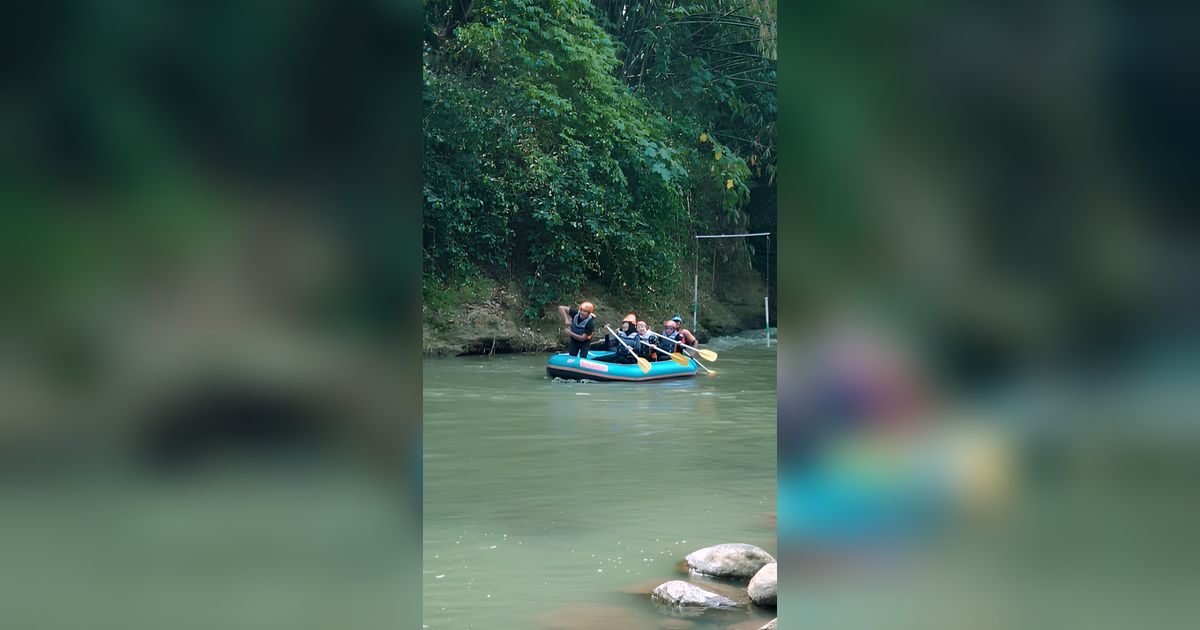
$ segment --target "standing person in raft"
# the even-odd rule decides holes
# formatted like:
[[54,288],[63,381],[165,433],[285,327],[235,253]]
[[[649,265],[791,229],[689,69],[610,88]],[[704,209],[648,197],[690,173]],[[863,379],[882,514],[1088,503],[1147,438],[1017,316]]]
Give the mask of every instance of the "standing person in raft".
[[594,305],[588,301],[583,301],[577,309],[559,305],[559,310],[567,326],[566,331],[570,339],[567,350],[567,354],[587,358],[595,324]]

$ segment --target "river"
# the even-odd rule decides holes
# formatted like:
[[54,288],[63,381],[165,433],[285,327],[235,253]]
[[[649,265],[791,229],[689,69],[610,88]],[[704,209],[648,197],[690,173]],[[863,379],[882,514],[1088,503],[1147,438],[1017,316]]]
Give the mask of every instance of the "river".
[[423,627],[434,629],[627,628],[724,628],[735,623],[762,624],[776,616],[770,608],[682,620],[658,610],[645,593],[656,584],[683,577],[677,565],[693,550],[725,542],[748,542],[776,554],[776,350],[757,332],[714,339],[704,347],[720,352],[718,362],[708,364],[717,374],[649,383],[602,383],[553,380],[545,372],[546,353],[425,360],[423,370]]

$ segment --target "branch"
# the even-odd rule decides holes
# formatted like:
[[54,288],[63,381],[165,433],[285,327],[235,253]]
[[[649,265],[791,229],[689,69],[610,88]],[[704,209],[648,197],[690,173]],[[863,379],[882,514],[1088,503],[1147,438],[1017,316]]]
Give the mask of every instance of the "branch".
[[746,57],[754,59],[767,59],[763,55],[759,54],[742,53],[722,50],[721,49],[702,46],[698,46],[698,50],[703,50],[720,53],[733,56]]
[[722,41],[715,41],[720,38],[715,37],[704,42],[704,44],[726,46],[731,46],[772,40],[775,38],[766,38],[766,39],[759,37],[730,42]]
[[722,137],[734,140],[736,140],[762,148],[767,148],[767,145],[763,144],[757,140],[751,140],[723,133],[717,133],[709,131],[709,135],[718,138]]
[[[674,23],[680,25],[697,24],[701,24],[706,26],[710,26],[714,24],[722,24],[732,26],[737,26],[749,28],[756,28],[760,25],[757,22],[746,20],[722,18],[716,18],[708,21],[698,20],[694,21],[690,20],[679,21]],[[704,30],[703,28],[697,30],[693,35],[698,34]]]
[[[750,5],[753,0],[747,0],[747,2],[733,8],[723,14],[697,14],[700,15],[718,15],[719,17],[711,21],[705,26],[694,33],[693,36],[697,35],[713,24],[720,22],[725,23],[723,22],[736,12],[741,10]],[[754,26],[758,25],[749,19],[739,17],[737,19],[742,19]]]
[[773,68],[765,67],[757,67],[733,73],[720,75],[725,78],[731,78],[743,74],[759,71],[773,71]]
[[747,83],[767,86],[772,87],[777,87],[775,83],[761,81],[748,79],[739,77],[729,77],[734,81]]

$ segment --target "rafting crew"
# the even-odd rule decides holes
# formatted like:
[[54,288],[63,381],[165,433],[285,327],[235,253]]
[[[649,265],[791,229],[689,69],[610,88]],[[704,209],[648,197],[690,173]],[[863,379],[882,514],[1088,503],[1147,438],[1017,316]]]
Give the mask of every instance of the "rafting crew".
[[566,351],[568,355],[577,356],[581,358],[587,358],[595,326],[594,305],[588,301],[583,301],[577,308],[560,305],[559,310],[567,326],[566,332],[570,340]]
[[634,364],[639,357],[652,361],[670,360],[673,353],[682,353],[691,358],[695,353],[682,346],[687,345],[694,347],[697,342],[695,335],[683,328],[683,318],[678,314],[663,322],[663,333],[653,333],[645,321],[637,320],[635,313],[626,314],[614,336],[607,334],[593,343],[592,338],[595,326],[594,304],[584,300],[577,309],[559,305],[559,311],[567,325],[566,332],[570,339],[566,354],[587,359],[589,350],[600,352],[612,351],[612,356],[603,359],[611,363]]

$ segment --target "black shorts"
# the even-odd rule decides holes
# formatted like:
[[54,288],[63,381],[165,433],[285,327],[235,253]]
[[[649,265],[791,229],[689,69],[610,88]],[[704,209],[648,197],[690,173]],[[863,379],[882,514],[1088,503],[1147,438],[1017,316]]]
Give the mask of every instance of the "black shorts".
[[571,338],[567,350],[567,355],[578,356],[585,359],[588,355],[588,351],[591,344],[590,341],[578,341]]

